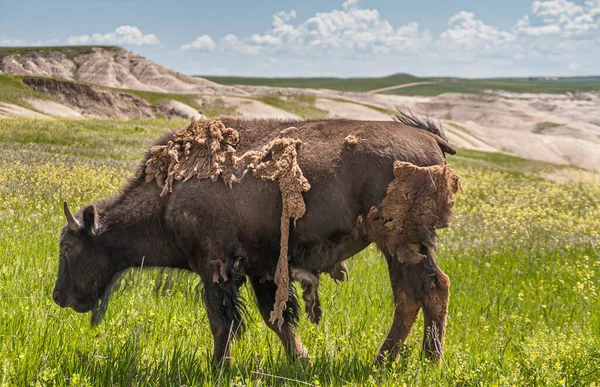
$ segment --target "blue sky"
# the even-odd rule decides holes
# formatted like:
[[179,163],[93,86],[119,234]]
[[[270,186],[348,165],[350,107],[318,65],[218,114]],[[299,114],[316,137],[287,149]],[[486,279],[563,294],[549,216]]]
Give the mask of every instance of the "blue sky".
[[377,76],[406,71],[420,76],[447,75],[474,77],[492,76],[579,75],[600,74],[600,0],[556,0],[452,1],[358,0],[336,1],[326,0],[251,2],[239,0],[201,1],[105,1],[99,2],[67,0],[55,1],[0,1],[0,45],[119,44],[159,63],[186,73],[265,76]]

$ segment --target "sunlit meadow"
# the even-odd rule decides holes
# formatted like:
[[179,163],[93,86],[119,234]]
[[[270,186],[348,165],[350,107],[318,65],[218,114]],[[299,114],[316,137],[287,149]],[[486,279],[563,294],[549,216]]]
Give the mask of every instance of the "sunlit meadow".
[[423,321],[418,322],[397,362],[376,368],[371,363],[390,326],[393,306],[385,262],[375,248],[369,248],[349,261],[350,282],[335,285],[328,277],[322,280],[323,321],[315,327],[303,316],[299,333],[311,353],[312,361],[287,361],[277,337],[262,324],[250,292],[244,288],[249,314],[249,330],[233,346],[233,363],[227,368],[210,367],[211,337],[205,310],[198,296],[198,279],[194,274],[135,270],[129,273],[121,289],[113,297],[104,321],[97,328],[90,328],[90,317],[56,307],[51,298],[58,262],[58,236],[65,222],[60,205],[66,198],[74,209],[115,193],[133,174],[145,148],[159,135],[184,123],[175,121],[45,121],[2,119],[0,123],[0,386],[221,385],[554,385],[600,385],[600,235],[600,181],[590,173],[498,155],[464,151],[448,160],[463,178],[464,192],[458,196],[453,226],[441,232],[437,260],[452,282],[446,351],[443,363],[435,367],[419,356]]

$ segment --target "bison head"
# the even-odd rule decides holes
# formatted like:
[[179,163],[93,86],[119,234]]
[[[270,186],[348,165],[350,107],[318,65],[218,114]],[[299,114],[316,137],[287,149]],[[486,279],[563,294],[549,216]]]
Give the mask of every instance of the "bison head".
[[64,211],[67,221],[60,238],[60,245],[58,277],[52,294],[55,302],[61,307],[69,307],[80,313],[92,311],[92,324],[99,322],[105,309],[111,281],[115,273],[114,266],[106,247],[99,243],[97,236],[96,214],[93,206],[86,207],[77,217],[70,212],[68,205],[64,202]]

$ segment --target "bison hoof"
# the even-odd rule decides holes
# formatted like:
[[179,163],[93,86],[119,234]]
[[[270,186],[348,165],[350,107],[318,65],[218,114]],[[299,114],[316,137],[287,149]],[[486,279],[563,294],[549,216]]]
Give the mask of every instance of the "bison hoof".
[[329,274],[333,280],[334,279],[337,282],[344,282],[348,280],[349,280],[349,274],[346,263],[345,262],[341,262],[332,269]]

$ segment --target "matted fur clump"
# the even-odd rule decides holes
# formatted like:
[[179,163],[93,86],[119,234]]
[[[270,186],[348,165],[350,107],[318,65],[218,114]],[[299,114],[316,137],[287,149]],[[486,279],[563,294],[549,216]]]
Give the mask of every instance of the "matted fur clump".
[[388,188],[384,199],[379,207],[372,207],[365,221],[359,217],[359,226],[378,246],[381,250],[395,256],[402,262],[412,264],[417,263],[424,258],[420,250],[421,244],[434,250],[435,246],[436,229],[447,227],[454,202],[454,194],[461,188],[460,179],[447,165],[443,166],[436,165],[428,167],[420,167],[407,162],[395,161],[394,166],[394,179]]
[[[297,161],[297,154],[302,144],[300,140],[289,138],[274,139],[257,151],[249,151],[237,158],[235,147],[240,140],[238,131],[227,127],[219,120],[192,121],[188,126],[176,131],[170,141],[165,145],[155,146],[150,149],[150,156],[146,163],[145,173],[147,182],[154,180],[162,188],[161,197],[172,192],[173,182],[179,180],[185,181],[194,177],[216,181],[220,176],[231,189],[234,183],[245,176],[250,169],[254,177],[266,181],[276,181],[279,185],[282,201],[280,254],[274,278],[277,288],[275,303],[270,319],[272,323],[278,323],[280,329],[284,321],[283,314],[289,296],[289,283],[288,250],[290,222],[300,218],[307,212],[302,193],[307,191],[312,187],[304,176]],[[236,171],[241,172],[241,177],[236,177]]]
[[236,130],[225,127],[220,120],[203,120],[201,121],[193,121],[186,127],[177,130],[170,141],[165,145],[154,146],[150,148],[150,157],[146,163],[146,181],[156,180],[157,184],[162,188],[161,197],[171,192],[174,180],[188,180],[193,177],[201,179],[210,178],[215,182],[223,172],[223,179],[227,184],[231,184],[235,162],[234,156],[235,152],[234,146],[239,142],[239,135]]
[[[270,181],[278,181],[283,204],[281,218],[280,230],[281,234],[280,247],[280,254],[274,278],[277,288],[274,308],[269,319],[272,324],[277,322],[280,329],[284,322],[283,313],[288,300],[289,287],[288,247],[290,220],[296,221],[305,214],[306,208],[302,193],[308,191],[311,187],[308,181],[303,175],[297,161],[297,151],[301,148],[302,141],[286,138],[273,140],[259,152],[247,152],[248,157],[253,160],[250,166],[253,170],[254,177]],[[267,159],[270,154],[271,160]],[[242,156],[241,161],[246,157]]]

